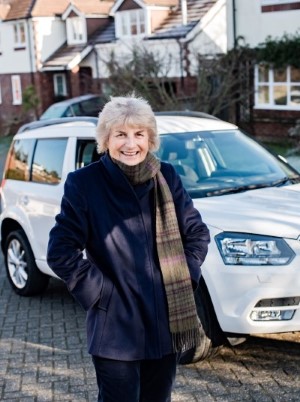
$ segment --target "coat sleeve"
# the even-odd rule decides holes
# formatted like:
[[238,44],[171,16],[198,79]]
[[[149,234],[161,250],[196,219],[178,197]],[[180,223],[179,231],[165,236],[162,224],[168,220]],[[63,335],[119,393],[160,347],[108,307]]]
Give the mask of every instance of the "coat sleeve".
[[83,251],[87,242],[89,223],[87,217],[87,204],[82,192],[75,180],[76,176],[74,173],[70,173],[67,178],[61,203],[61,211],[56,217],[56,223],[50,232],[47,254],[47,262],[50,267],[66,284],[70,292],[83,308],[87,310],[96,303],[100,296],[104,280],[100,268],[83,257]]
[[173,166],[168,164],[169,175],[169,180],[166,178],[169,183],[170,189],[173,196],[179,227],[181,234],[184,250],[192,281],[194,289],[198,286],[201,275],[201,266],[204,261],[208,251],[208,246],[210,242],[210,236],[208,227],[202,220],[201,213],[195,208],[191,198],[183,186],[180,176],[177,174]]

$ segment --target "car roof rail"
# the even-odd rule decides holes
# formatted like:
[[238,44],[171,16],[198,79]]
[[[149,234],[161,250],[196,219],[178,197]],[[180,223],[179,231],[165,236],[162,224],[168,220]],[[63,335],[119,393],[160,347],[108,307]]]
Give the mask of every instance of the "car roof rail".
[[207,113],[195,111],[183,110],[185,111],[182,110],[178,111],[167,111],[155,112],[155,115],[168,116],[183,116],[192,117],[205,118],[215,120],[220,120],[218,117],[211,115]]
[[18,129],[17,133],[21,133],[25,131],[44,127],[53,125],[62,124],[70,122],[88,122],[92,123],[96,126],[98,121],[98,117],[86,116],[77,116],[73,117],[66,117],[50,119],[40,120],[34,121],[23,125]]

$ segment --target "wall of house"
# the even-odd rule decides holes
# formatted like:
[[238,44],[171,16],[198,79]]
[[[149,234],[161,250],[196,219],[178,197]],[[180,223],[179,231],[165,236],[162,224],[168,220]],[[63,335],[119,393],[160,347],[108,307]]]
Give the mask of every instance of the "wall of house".
[[269,138],[275,140],[280,138],[289,136],[289,129],[295,126],[296,120],[300,118],[299,112],[289,111],[271,111],[266,112],[261,110],[259,112],[257,109],[254,113],[255,119],[255,123],[254,127],[256,136],[264,138]]
[[113,51],[117,60],[119,60],[120,64],[125,63],[130,60],[133,50],[138,46],[142,51],[145,50],[154,54],[155,54],[158,60],[164,63],[164,67],[162,71],[163,75],[170,77],[181,77],[182,73],[180,58],[180,45],[178,41],[173,39],[160,41],[161,40],[150,41],[152,40],[142,40],[134,38],[126,38],[126,40],[119,39],[116,43],[96,45],[96,49],[98,53],[98,68],[92,70],[98,72],[101,79],[108,77],[108,71],[106,65],[106,63],[110,58]]
[[[12,86],[11,81],[11,74],[1,74],[2,103],[0,105],[0,111],[1,109],[0,118],[0,135],[6,132],[9,126],[14,126],[18,127],[18,125],[22,120],[22,113],[23,105],[14,105],[13,102]],[[25,88],[31,84],[32,77],[30,73],[21,73],[20,76],[22,88]]]
[[[30,54],[28,51],[28,44],[23,48],[16,48],[14,41],[13,22],[2,22],[1,27],[1,44],[0,67],[0,74],[7,74],[12,73],[12,65],[13,67],[13,73],[23,73],[30,72],[31,66]],[[28,23],[25,23],[26,35],[28,39],[28,32],[30,32],[30,29],[28,29]]]
[[66,42],[66,29],[65,22],[59,19],[50,17],[46,17],[40,18],[34,18],[34,34],[36,50],[36,58],[38,66],[40,67],[40,62],[44,61],[51,55],[62,45]]
[[226,0],[218,0],[215,4],[201,20],[199,26],[188,35],[187,40],[189,51],[190,72],[193,76],[197,64],[194,55],[200,53],[205,55],[225,53],[227,49],[227,26],[226,19],[227,17]]
[[[236,8],[236,36],[244,36],[246,44],[250,45],[250,47],[254,47],[260,43],[264,42],[267,36],[271,36],[275,38],[281,37],[284,33],[291,34],[295,34],[300,28],[300,9],[295,9],[287,10],[284,6],[275,8],[273,12],[262,12],[261,0],[255,1],[235,0]],[[228,2],[228,20],[229,27],[232,26],[232,0]],[[233,47],[232,32],[230,38],[230,47]]]

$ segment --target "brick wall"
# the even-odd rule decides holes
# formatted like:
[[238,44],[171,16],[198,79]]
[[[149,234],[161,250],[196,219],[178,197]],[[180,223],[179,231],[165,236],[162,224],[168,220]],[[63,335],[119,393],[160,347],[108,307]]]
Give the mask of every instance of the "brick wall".
[[271,141],[275,141],[280,139],[289,138],[289,129],[295,126],[298,119],[300,119],[300,111],[293,111],[271,110],[254,110],[252,120],[253,135],[265,139],[270,139]]

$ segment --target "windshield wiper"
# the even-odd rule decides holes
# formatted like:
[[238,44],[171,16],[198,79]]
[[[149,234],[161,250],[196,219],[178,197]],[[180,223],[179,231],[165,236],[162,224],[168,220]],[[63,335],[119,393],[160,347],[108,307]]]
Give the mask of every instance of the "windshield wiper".
[[285,177],[281,179],[277,180],[272,183],[272,186],[277,187],[284,185],[288,183],[295,184],[300,183],[300,175],[295,175],[291,177]]
[[207,196],[215,196],[227,194],[231,194],[243,192],[249,190],[272,187],[278,187],[283,185],[289,182],[294,183],[300,182],[300,176],[293,176],[292,178],[286,177],[280,179],[272,182],[256,184],[252,184],[244,185],[233,187],[218,189],[207,192]]

